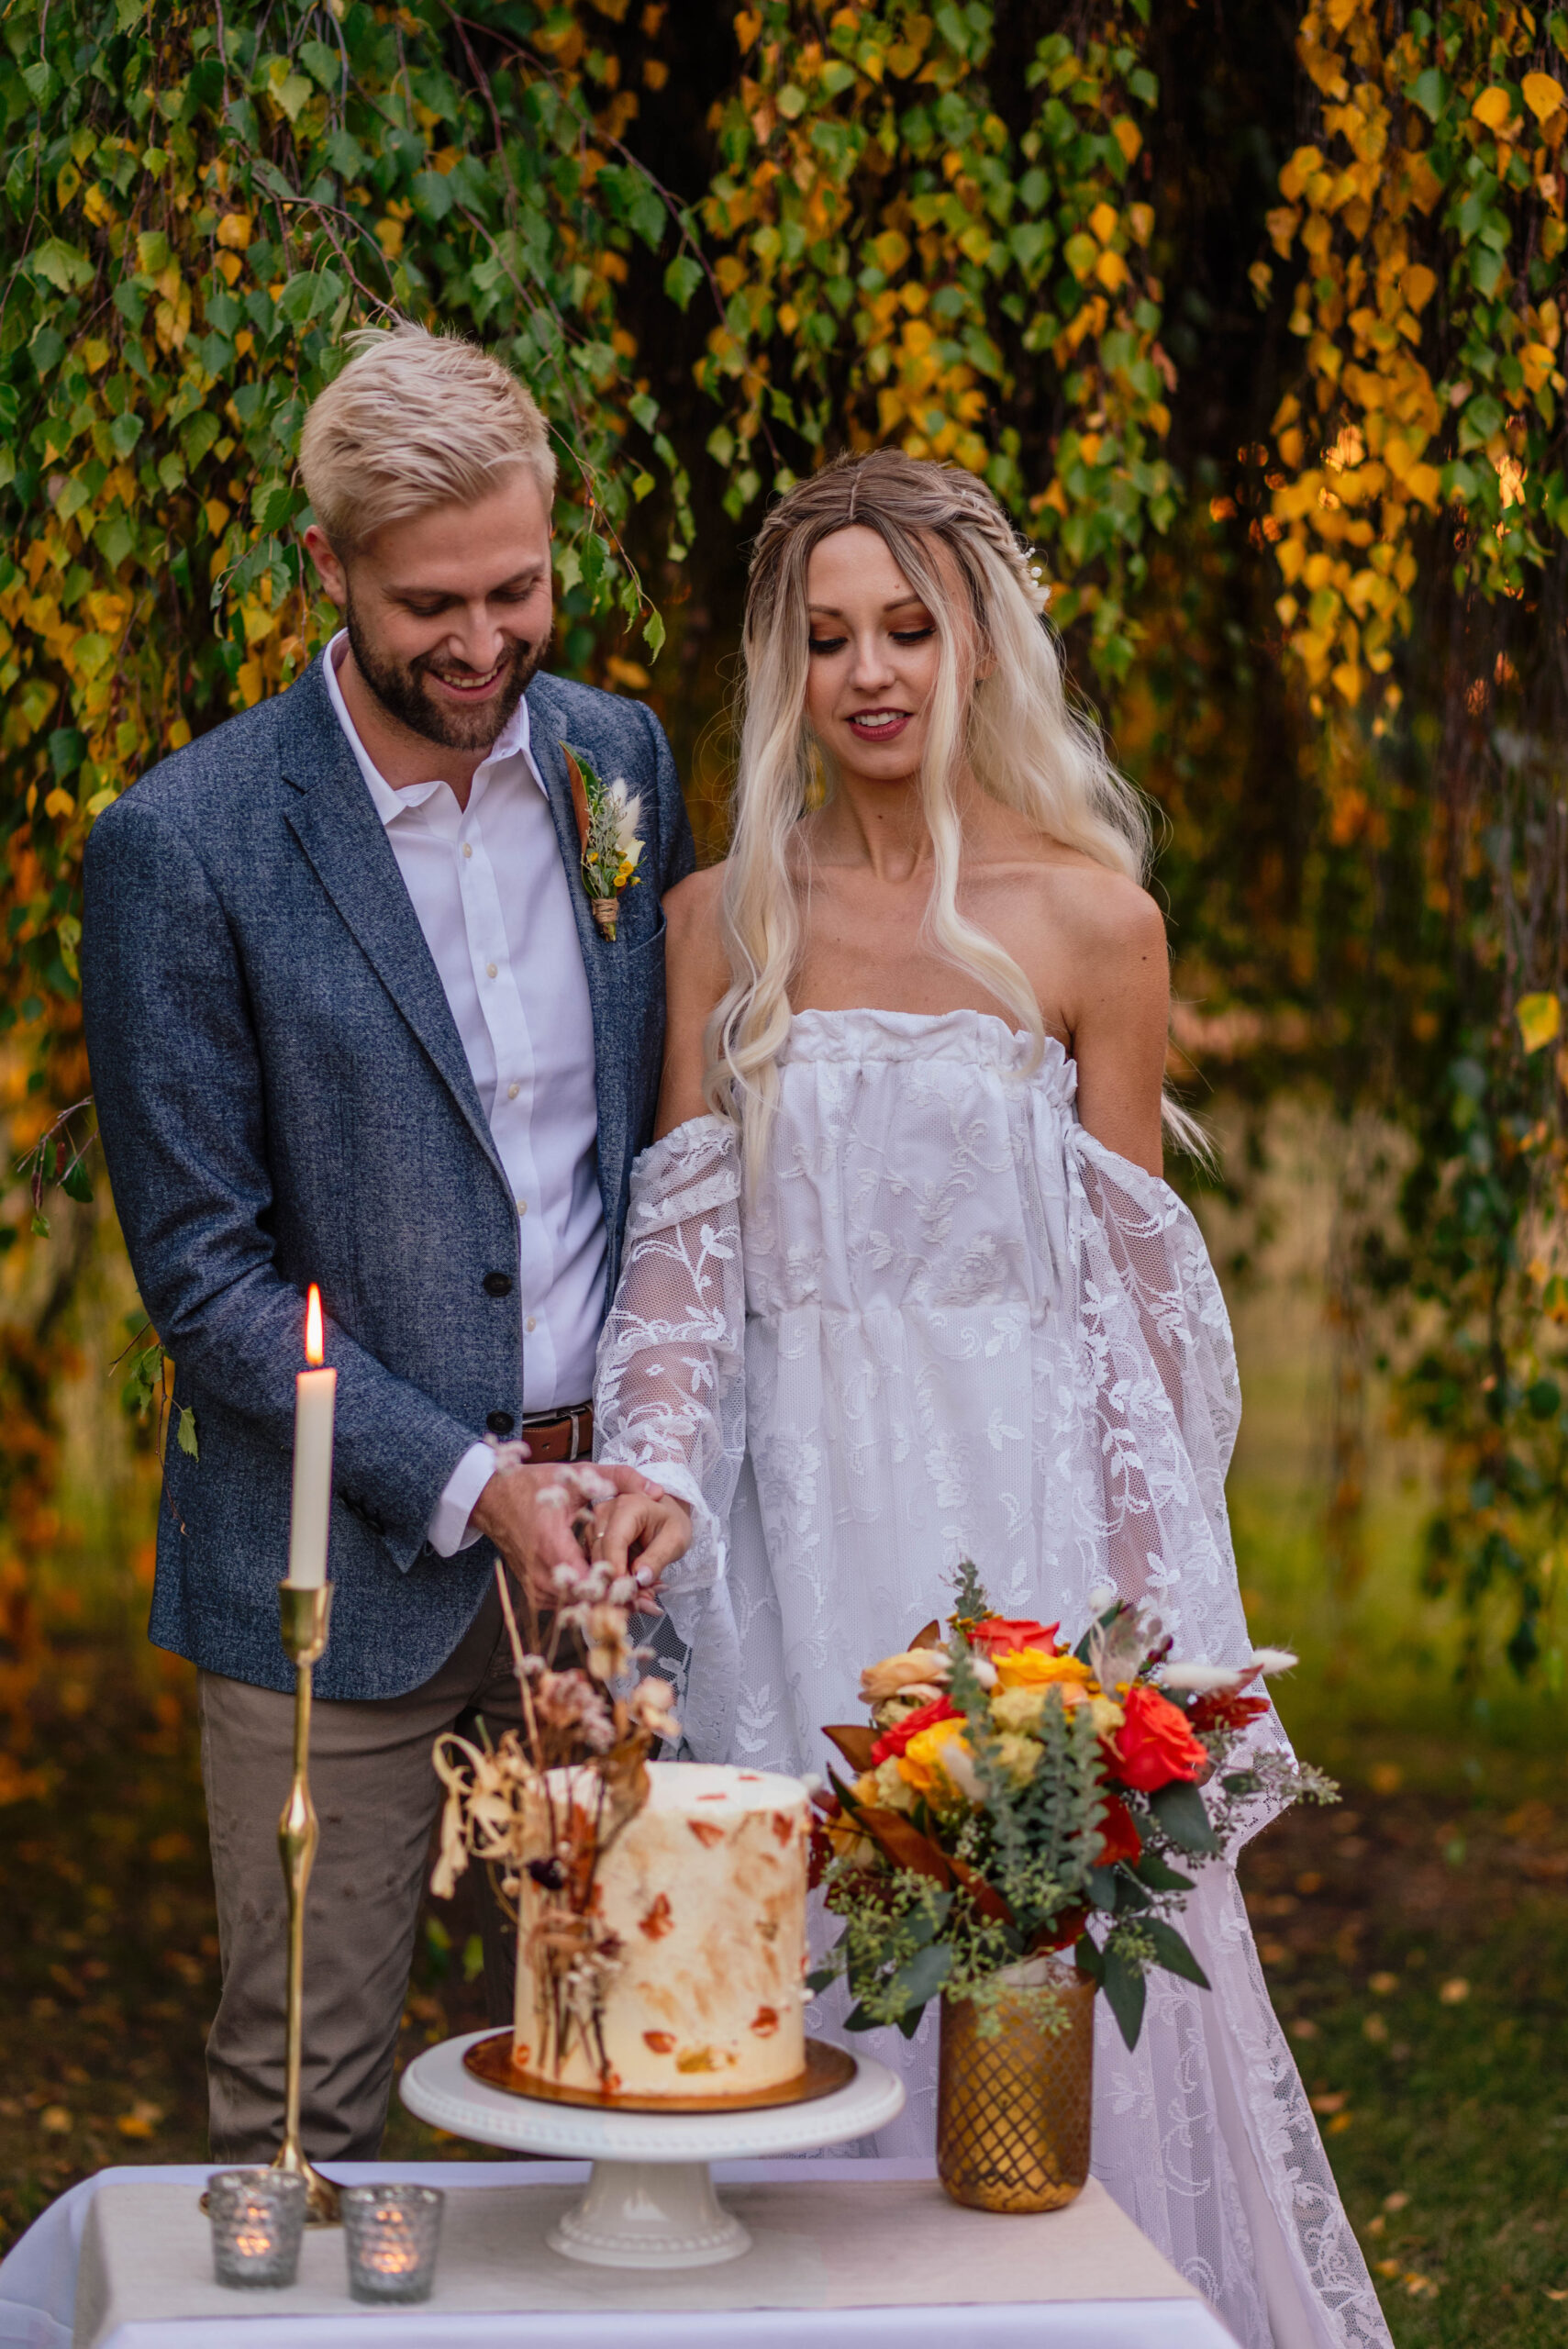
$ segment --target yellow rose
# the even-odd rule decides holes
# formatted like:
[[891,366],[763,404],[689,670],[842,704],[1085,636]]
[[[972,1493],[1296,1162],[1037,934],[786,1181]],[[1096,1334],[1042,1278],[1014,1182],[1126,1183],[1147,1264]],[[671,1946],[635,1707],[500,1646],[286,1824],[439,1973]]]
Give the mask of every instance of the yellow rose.
[[1034,1730],[1040,1720],[1047,1699],[1044,1690],[1027,1687],[1017,1687],[1001,1691],[992,1699],[989,1709],[992,1720],[1000,1731],[1020,1733]]
[[906,1784],[930,1800],[951,1802],[954,1798],[976,1799],[980,1794],[962,1718],[943,1720],[915,1734],[896,1765]]
[[1090,1700],[1095,1731],[1098,1737],[1106,1738],[1121,1728],[1125,1720],[1125,1709],[1119,1703],[1101,1694],[1096,1694]]
[[996,1755],[1002,1767],[1016,1787],[1024,1787],[1032,1778],[1040,1762],[1042,1749],[1034,1739],[1023,1735],[1005,1734],[997,1740]]
[[873,1789],[869,1800],[881,1806],[907,1812],[913,1808],[914,1790],[902,1776],[897,1759],[891,1757],[879,1765],[867,1781]]
[[1073,1684],[1094,1686],[1094,1675],[1088,1665],[1069,1655],[1054,1656],[1040,1649],[1029,1647],[997,1655],[995,1660],[999,1682],[1004,1691],[1018,1687],[1042,1688],[1054,1684]]

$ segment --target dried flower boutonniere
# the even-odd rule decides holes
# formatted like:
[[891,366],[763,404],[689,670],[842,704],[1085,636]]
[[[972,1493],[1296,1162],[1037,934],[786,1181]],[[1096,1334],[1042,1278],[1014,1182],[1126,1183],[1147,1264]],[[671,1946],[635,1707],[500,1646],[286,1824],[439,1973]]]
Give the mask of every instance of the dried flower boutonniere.
[[639,830],[641,814],[640,796],[631,795],[624,779],[605,785],[587,758],[562,742],[581,845],[582,879],[600,931],[612,943],[617,938],[619,895],[625,887],[636,885],[643,842]]

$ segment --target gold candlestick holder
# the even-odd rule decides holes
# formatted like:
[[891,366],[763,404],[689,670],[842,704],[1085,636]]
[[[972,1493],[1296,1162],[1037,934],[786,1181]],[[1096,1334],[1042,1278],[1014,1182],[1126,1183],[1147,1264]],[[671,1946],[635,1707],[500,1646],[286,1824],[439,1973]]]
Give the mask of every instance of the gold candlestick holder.
[[304,1925],[306,1891],[318,1840],[318,1821],[309,1790],[308,1760],[314,1668],[328,1646],[332,1586],[297,1586],[285,1581],[279,1586],[281,1638],[284,1651],[296,1668],[292,1787],[279,1821],[279,1842],[288,1897],[285,2107],[284,2141],[272,2167],[303,2176],[307,2186],[307,2224],[336,2224],[339,2220],[339,2189],[314,2168],[299,2141],[303,2038]]

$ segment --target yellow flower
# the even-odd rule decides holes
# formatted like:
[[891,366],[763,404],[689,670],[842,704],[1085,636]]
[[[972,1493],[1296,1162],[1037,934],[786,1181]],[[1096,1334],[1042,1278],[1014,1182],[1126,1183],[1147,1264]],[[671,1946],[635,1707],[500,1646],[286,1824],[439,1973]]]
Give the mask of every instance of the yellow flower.
[[989,1709],[993,1722],[1003,1732],[1021,1733],[1034,1730],[1040,1722],[1047,1700],[1044,1689],[1027,1687],[1015,1687],[1001,1691],[991,1701]]
[[896,1765],[906,1785],[930,1800],[951,1802],[954,1798],[976,1799],[980,1792],[961,1717],[935,1723],[913,1736]]
[[1024,1787],[1032,1778],[1040,1764],[1042,1749],[1034,1739],[1023,1735],[1005,1734],[997,1741],[996,1756],[1002,1767],[1016,1787]]
[[995,1660],[999,1682],[1004,1691],[1018,1687],[1042,1688],[1052,1684],[1076,1684],[1092,1688],[1095,1686],[1090,1667],[1071,1655],[1056,1656],[1030,1646],[997,1655]]
[[1124,1724],[1125,1709],[1113,1699],[1101,1694],[1096,1694],[1089,1699],[1096,1734],[1103,1738],[1110,1736]]

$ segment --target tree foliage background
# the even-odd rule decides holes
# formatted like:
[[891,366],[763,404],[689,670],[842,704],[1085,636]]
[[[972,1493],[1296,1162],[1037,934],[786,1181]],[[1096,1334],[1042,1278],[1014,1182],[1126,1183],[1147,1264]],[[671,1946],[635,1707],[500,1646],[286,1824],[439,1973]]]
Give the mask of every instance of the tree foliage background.
[[[1257,1119],[1281,1091],[1318,1086],[1345,1138],[1329,1299],[1339,1351],[1332,1542],[1354,1577],[1368,1359],[1386,1355],[1404,1412],[1437,1439],[1426,1575],[1465,1606],[1477,1660],[1500,1640],[1518,1669],[1562,1670],[1549,1616],[1568,1501],[1563,985],[1568,910],[1568,493],[1563,362],[1568,17],[1494,0],[1231,10],[1216,0],[715,5],[315,0],[8,0],[0,73],[6,125],[0,209],[0,838],[7,951],[0,990],[14,1160],[0,1332],[0,1707],[10,1721],[0,1793],[26,1783],[28,1696],[44,1657],[35,1577],[55,1532],[58,1376],[83,1244],[61,1237],[94,1177],[77,998],[80,851],[95,815],[156,758],[296,676],[331,627],[298,557],[297,430],[351,327],[404,313],[483,337],[527,375],[560,439],[561,663],[657,702],[685,761],[708,846],[722,837],[716,718],[736,637],[745,546],[769,495],[840,447],[885,440],[984,473],[1040,550],[1080,685],[1170,822],[1159,878],[1172,914],[1186,1052]],[[128,1400],[145,1410],[164,1378],[153,1332],[131,1344]],[[1390,1134],[1404,1139],[1395,1213],[1378,1190]]]

